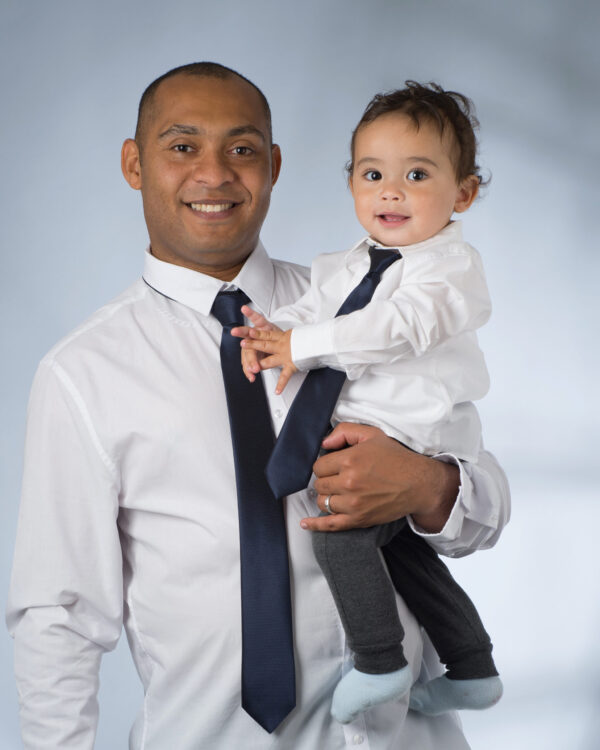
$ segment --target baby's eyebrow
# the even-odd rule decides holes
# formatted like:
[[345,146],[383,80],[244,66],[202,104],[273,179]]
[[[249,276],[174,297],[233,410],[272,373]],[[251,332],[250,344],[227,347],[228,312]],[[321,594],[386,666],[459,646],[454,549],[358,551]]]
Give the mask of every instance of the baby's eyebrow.
[[[422,156],[409,156],[411,157],[406,157],[406,161],[412,162],[416,162],[429,164],[435,167],[438,167],[438,163],[428,157]],[[366,162],[377,165],[385,162],[384,160],[373,157],[367,156],[360,159],[356,164],[357,167]]]
[[356,164],[356,166],[358,166],[365,162],[376,163],[381,163],[382,161],[383,160],[373,157],[366,156],[366,157],[361,158]]
[[408,157],[408,161],[426,163],[436,167],[438,166],[437,162],[427,157],[423,156],[410,156],[412,157]]

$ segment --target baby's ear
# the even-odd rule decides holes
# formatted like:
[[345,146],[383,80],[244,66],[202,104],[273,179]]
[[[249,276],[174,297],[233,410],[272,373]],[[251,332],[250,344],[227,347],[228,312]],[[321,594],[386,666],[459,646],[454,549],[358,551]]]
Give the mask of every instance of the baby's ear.
[[466,211],[471,205],[477,196],[479,189],[479,178],[475,175],[470,175],[464,179],[457,189],[457,194],[454,209],[455,212],[460,213]]

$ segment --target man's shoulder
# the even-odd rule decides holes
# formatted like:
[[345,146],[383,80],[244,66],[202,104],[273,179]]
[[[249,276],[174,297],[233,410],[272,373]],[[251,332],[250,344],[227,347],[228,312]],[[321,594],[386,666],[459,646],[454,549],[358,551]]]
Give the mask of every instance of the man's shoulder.
[[310,277],[310,270],[307,266],[288,261],[272,258],[271,261],[275,269],[276,274],[287,275],[291,277],[299,277],[305,280]]
[[275,277],[274,282],[275,295],[280,301],[276,302],[276,306],[280,306],[296,299],[303,295],[308,287],[310,282],[310,269],[305,266],[287,261],[272,259],[272,263]]
[[147,285],[140,278],[117,296],[97,310],[69,333],[59,340],[48,352],[41,362],[66,365],[74,358],[79,357],[81,352],[102,348],[119,339],[122,341],[127,331],[136,318],[136,309],[146,298],[148,291]]

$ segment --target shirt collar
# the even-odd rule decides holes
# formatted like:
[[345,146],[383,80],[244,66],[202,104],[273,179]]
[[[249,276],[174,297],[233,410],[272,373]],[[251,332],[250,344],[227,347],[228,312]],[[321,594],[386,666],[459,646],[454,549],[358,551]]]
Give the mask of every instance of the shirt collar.
[[223,289],[238,288],[245,292],[257,308],[265,314],[269,313],[274,290],[274,268],[260,240],[258,245],[248,258],[237,276],[230,282],[225,282],[194,270],[160,260],[151,254],[150,248],[146,249],[143,277],[144,281],[157,292],[205,315],[209,315],[216,296]]
[[389,249],[396,249],[404,256],[418,250],[432,248],[439,244],[445,244],[451,242],[462,242],[462,222],[458,220],[451,222],[439,232],[435,235],[421,242],[405,246],[387,246],[380,243],[369,236],[363,238],[355,245],[350,250],[348,254],[348,261],[349,265],[357,256],[362,256],[367,252],[369,248],[374,246]]

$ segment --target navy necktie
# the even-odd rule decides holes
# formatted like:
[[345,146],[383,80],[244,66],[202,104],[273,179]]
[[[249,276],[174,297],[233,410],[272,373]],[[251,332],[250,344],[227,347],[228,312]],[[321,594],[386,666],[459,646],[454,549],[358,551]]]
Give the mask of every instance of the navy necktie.
[[243,374],[240,353],[240,340],[230,335],[231,327],[245,324],[240,307],[251,302],[242,291],[218,293],[211,312],[223,325],[220,353],[233,447],[238,501],[240,548],[242,614],[242,706],[267,732],[272,732],[295,706],[295,678],[287,543],[283,507],[274,496],[264,476],[264,469],[274,442],[269,410],[262,378],[250,383]]
[[[267,465],[266,476],[275,496],[280,498],[305,488],[310,480],[313,465],[318,456],[322,440],[329,429],[331,417],[346,377],[345,372],[326,367],[309,371],[292,404]],[[338,311],[336,317],[362,308],[370,301],[383,273],[392,263],[401,258],[401,254],[395,250],[370,247],[369,252],[371,262],[369,271],[346,299]]]

